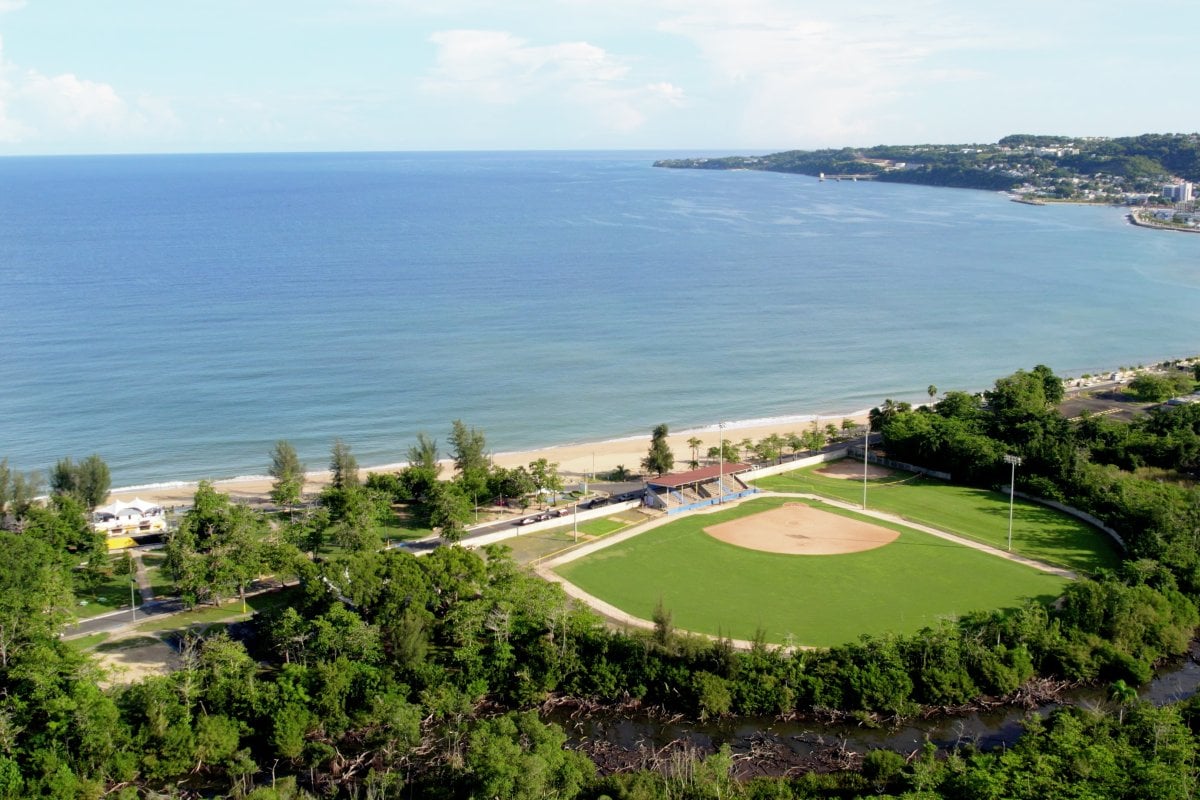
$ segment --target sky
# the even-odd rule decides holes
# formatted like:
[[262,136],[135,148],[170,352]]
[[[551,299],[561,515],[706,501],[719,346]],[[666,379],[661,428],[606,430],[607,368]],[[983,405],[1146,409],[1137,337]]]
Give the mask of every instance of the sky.
[[985,143],[1012,133],[1112,136],[1200,130],[1200,108],[1188,78],[1200,16],[1196,0],[1158,0],[1152,5],[1109,0],[512,0],[0,0],[0,155],[193,152],[505,150],[618,150],[701,151],[721,155],[880,144]]

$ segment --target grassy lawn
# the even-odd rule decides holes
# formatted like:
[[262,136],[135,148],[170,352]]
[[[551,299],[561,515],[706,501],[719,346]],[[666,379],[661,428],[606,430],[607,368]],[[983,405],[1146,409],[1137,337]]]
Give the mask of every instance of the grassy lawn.
[[240,599],[226,600],[220,607],[201,606],[189,611],[169,616],[151,619],[136,626],[136,631],[148,633],[158,631],[183,629],[191,627],[223,624],[248,619],[253,613],[282,608],[295,602],[295,593],[297,589],[293,587],[282,591],[265,593],[247,598],[247,612],[243,614]]
[[156,636],[147,635],[143,636],[128,637],[108,642],[98,643],[94,648],[96,652],[119,652],[138,649],[149,646],[153,646],[161,644],[162,640]]
[[423,538],[430,535],[434,532],[429,528],[418,525],[414,520],[410,512],[405,510],[399,512],[378,529],[379,535],[388,543],[395,541],[404,541]]
[[[418,525],[407,510],[402,509],[373,530],[384,546],[396,542],[408,541],[422,538],[432,535],[433,531],[429,528]],[[323,544],[320,550],[321,554],[334,556],[351,551],[339,544],[330,537]]]
[[[639,618],[650,619],[660,599],[678,628],[750,640],[761,627],[771,642],[829,646],[855,640],[860,634],[911,633],[944,617],[1021,604],[1027,597],[1047,601],[1059,596],[1065,580],[981,552],[898,526],[884,525],[900,532],[898,540],[882,548],[845,555],[803,556],[771,554],[723,543],[703,533],[705,527],[793,502],[783,498],[761,498],[720,513],[688,516],[556,569],[564,578]],[[834,512],[861,519],[851,512]]]
[[[550,530],[515,536],[500,543],[512,549],[514,559],[521,564],[525,564],[569,548],[575,544],[574,528],[570,525]],[[598,518],[579,524],[579,543],[592,540],[624,529],[645,518],[635,520],[626,518],[621,514],[610,517]]]
[[[895,476],[867,481],[867,507],[871,509],[892,513],[913,521],[1003,549],[1007,548],[1009,497],[1004,493],[949,484],[938,480],[899,473]],[[1050,508],[1017,498],[1013,510],[1013,551],[1042,562],[1084,572],[1116,566],[1122,557],[1115,543],[1103,532],[1081,521]],[[831,478],[817,474],[822,464],[755,481],[755,485],[764,490],[817,494],[857,504],[862,503],[862,481]]]
[[94,648],[102,643],[109,638],[110,633],[106,632],[100,632],[83,636],[64,640],[66,645],[79,651],[86,651]]
[[[130,576],[116,575],[110,573],[97,587],[88,591],[80,590],[76,592],[77,602],[75,613],[82,620],[117,610],[130,608]],[[134,603],[140,605],[142,601],[139,592],[134,588]]]

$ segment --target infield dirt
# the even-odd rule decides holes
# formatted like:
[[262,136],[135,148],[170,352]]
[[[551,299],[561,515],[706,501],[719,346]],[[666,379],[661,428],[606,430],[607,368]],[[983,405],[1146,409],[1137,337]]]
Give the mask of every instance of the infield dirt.
[[715,539],[746,548],[774,553],[797,555],[833,555],[859,552],[885,546],[899,537],[897,531],[821,510],[802,503],[787,503],[777,508],[706,527],[703,531]]

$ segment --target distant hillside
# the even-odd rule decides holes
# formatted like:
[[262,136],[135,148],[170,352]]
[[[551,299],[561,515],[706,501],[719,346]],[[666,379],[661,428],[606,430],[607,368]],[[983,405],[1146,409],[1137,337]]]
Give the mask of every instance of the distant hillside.
[[820,176],[856,176],[861,179],[978,189],[1020,191],[1051,198],[1127,202],[1160,194],[1162,184],[1181,179],[1200,182],[1200,134],[1145,134],[1134,137],[1111,138],[1048,136],[1018,134],[1005,137],[995,144],[922,145],[787,151],[764,156],[739,156],[655,161],[657,167],[703,169],[752,169]]

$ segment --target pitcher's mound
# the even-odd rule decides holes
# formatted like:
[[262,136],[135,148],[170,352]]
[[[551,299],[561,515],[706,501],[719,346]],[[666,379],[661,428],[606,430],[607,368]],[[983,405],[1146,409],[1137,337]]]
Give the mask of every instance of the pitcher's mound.
[[801,503],[788,503],[778,508],[704,528],[706,533],[721,541],[751,549],[784,554],[812,555],[845,554],[873,549],[886,545],[898,538],[899,533],[890,529],[820,510]]

